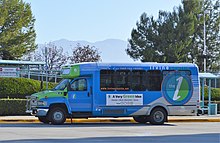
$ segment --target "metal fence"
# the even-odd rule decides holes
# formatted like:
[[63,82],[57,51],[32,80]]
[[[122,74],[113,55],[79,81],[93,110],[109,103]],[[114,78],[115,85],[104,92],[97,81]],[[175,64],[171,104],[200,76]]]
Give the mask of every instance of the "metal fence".
[[53,70],[49,71],[41,70],[22,70],[18,71],[19,78],[20,77],[32,79],[44,81],[54,82],[56,83],[60,81],[62,79],[60,75],[60,70]]

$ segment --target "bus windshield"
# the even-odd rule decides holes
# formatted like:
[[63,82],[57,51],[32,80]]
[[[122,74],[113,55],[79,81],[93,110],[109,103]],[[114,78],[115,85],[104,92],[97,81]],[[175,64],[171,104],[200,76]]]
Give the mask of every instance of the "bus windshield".
[[63,79],[57,86],[52,89],[55,90],[64,90],[67,86],[70,81],[70,79]]

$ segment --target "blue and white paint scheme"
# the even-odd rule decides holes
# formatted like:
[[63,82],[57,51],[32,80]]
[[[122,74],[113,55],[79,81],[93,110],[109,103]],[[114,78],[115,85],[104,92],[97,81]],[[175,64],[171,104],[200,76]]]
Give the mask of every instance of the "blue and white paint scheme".
[[[65,96],[45,98],[41,100],[47,103],[45,106],[40,106],[36,108],[49,109],[48,113],[52,106],[58,104],[62,104],[62,107],[65,107],[68,117],[125,117],[150,116],[152,112],[156,108],[160,108],[168,115],[197,115],[197,111],[199,104],[199,98],[200,96],[199,87],[198,68],[195,64],[187,63],[113,63],[79,63],[81,64],[68,65],[63,67],[63,77],[69,81],[65,88],[66,92]],[[47,112],[44,116],[48,116]],[[71,70],[73,75],[71,77]]]

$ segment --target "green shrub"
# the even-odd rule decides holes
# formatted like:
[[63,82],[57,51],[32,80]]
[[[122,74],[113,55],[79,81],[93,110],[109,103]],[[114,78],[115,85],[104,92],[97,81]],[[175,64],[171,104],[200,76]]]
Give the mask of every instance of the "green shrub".
[[26,100],[24,99],[0,99],[0,116],[4,116],[17,115],[27,115],[27,113],[25,113],[26,109]]
[[[210,100],[215,101],[220,101],[220,88],[211,88],[211,95],[212,99]],[[205,100],[208,100],[208,87],[205,87]],[[202,94],[201,95],[202,97]]]
[[[6,97],[13,98],[19,98],[23,99],[26,97],[24,96],[30,95],[34,93],[39,92],[41,87],[41,82],[37,80],[35,80],[24,78],[0,78],[0,98],[8,98]],[[56,85],[53,83],[49,83],[48,86],[50,88],[52,88]],[[46,83],[44,82],[43,90],[47,89],[46,88]]]

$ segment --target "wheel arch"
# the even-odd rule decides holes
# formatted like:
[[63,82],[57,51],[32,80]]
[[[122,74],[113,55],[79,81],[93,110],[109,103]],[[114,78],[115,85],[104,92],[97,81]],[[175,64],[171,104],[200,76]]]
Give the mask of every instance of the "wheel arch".
[[166,112],[168,116],[170,113],[170,111],[167,105],[162,103],[157,103],[152,105],[151,105],[147,113],[147,115],[151,115],[150,114],[152,111],[153,110],[156,108],[163,108]]
[[55,106],[62,107],[66,110],[68,114],[71,114],[71,109],[70,105],[68,101],[68,99],[61,97],[55,97],[53,98],[48,98],[47,101],[49,107],[47,108],[51,109],[51,107]]
[[166,115],[167,115],[165,120],[168,121],[169,110],[167,106],[159,105],[155,105],[157,106],[153,106],[152,109],[151,107],[148,114],[151,115],[152,111],[155,109],[159,108],[163,109],[166,113]]
[[70,114],[68,109],[65,103],[54,103],[49,106],[49,112],[52,108],[56,107],[59,107],[65,110],[65,111],[67,115]]

